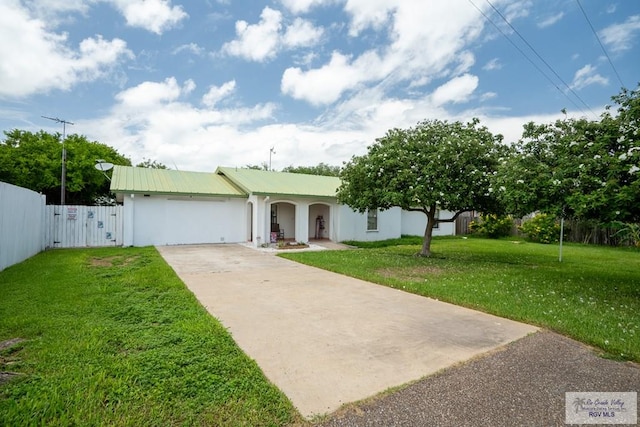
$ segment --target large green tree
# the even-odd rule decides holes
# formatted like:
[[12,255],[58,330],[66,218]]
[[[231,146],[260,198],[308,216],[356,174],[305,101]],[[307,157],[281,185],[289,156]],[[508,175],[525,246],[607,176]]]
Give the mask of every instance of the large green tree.
[[[5,139],[0,142],[0,181],[31,189],[46,195],[48,204],[59,203],[61,198],[62,146],[60,134],[53,134],[42,131],[36,133],[16,129],[5,132]],[[119,165],[131,165],[130,160],[107,145],[88,140],[85,136],[74,134],[67,136],[64,143],[67,154],[65,204],[93,204],[96,198],[109,195],[109,182],[103,173],[95,169],[96,160],[100,159]]]
[[283,168],[282,172],[316,175],[327,176],[339,176],[340,170],[340,166],[334,166],[326,164],[322,162],[315,166],[290,166]]
[[269,170],[269,166],[267,162],[264,162],[260,165],[251,165],[249,164],[245,165],[246,170],[247,169],[258,170],[263,170],[267,171]]
[[494,185],[506,189],[501,195],[508,212],[520,215],[540,211],[570,218],[593,220],[604,223],[616,221],[627,222],[640,222],[640,91],[623,91],[613,98],[618,107],[614,115],[607,110],[597,122],[584,119],[567,119],[548,124],[529,123],[525,125],[522,139],[514,145],[512,155],[502,164]]
[[[479,120],[474,119],[468,123],[433,120],[422,122],[410,129],[393,129],[369,147],[366,155],[353,157],[343,168],[340,175],[342,183],[338,191],[339,201],[362,213],[369,209],[386,209],[397,206],[405,210],[422,212],[428,217],[420,256],[430,256],[433,227],[440,222],[453,222],[463,212],[477,210],[488,212],[500,212],[500,207],[490,182],[499,164],[501,156],[505,150],[501,144],[502,136],[493,134],[479,124]],[[437,215],[438,210],[452,211],[451,217],[444,218]]]
[[154,169],[168,169],[168,167],[164,164],[158,161],[145,158],[143,158],[143,161],[135,165],[137,167],[147,168]]

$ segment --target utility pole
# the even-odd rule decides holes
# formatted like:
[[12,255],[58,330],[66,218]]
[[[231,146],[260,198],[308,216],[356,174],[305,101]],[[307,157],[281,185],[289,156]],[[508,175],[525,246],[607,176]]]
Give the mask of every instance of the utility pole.
[[272,158],[272,154],[276,154],[275,150],[274,148],[276,147],[272,147],[270,148],[269,161],[269,171],[273,170],[272,169],[271,162]]
[[63,124],[62,145],[62,157],[61,161],[62,165],[61,178],[61,206],[65,205],[65,200],[66,178],[66,150],[65,146],[66,134],[66,124],[74,125],[74,123],[61,119],[44,116],[40,116],[46,119],[51,120],[55,122]]

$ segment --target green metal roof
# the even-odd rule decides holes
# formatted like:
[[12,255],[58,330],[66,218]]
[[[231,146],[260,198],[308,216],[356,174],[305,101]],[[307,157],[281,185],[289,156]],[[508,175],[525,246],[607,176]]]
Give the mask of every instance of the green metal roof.
[[112,192],[118,193],[170,194],[233,197],[246,197],[247,195],[225,178],[215,173],[191,172],[163,169],[158,169],[122,166],[115,166],[113,171],[110,188]]
[[243,190],[249,193],[261,195],[281,195],[303,197],[336,197],[336,193],[340,183],[340,179],[336,177],[302,174],[268,171],[251,169],[219,167],[216,172],[221,175],[223,175]]

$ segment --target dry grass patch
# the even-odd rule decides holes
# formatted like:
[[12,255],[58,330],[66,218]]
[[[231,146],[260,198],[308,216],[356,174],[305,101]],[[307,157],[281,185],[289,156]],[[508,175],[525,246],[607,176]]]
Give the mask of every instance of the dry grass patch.
[[127,266],[133,263],[140,258],[137,256],[131,256],[127,257],[123,256],[111,256],[107,257],[91,257],[89,260],[89,265],[93,267],[106,267],[123,266]]
[[25,341],[23,338],[14,338],[8,340],[0,341],[0,385],[9,381],[16,376],[21,375],[20,373],[8,371],[9,367],[15,365],[20,360],[14,355],[22,348],[17,345]]

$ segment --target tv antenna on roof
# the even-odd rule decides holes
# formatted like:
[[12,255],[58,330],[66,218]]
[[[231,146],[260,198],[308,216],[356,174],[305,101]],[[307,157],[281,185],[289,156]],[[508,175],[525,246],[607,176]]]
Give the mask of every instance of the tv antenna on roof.
[[62,154],[61,188],[61,205],[65,205],[65,199],[66,177],[66,151],[65,147],[66,131],[66,124],[73,125],[75,124],[72,122],[57,118],[50,117],[44,116],[40,116],[46,119],[51,120],[55,122],[63,124],[62,145]]
[[275,147],[271,147],[270,149],[269,160],[269,168],[270,172],[272,170],[271,163],[272,154],[276,154],[275,149]]

